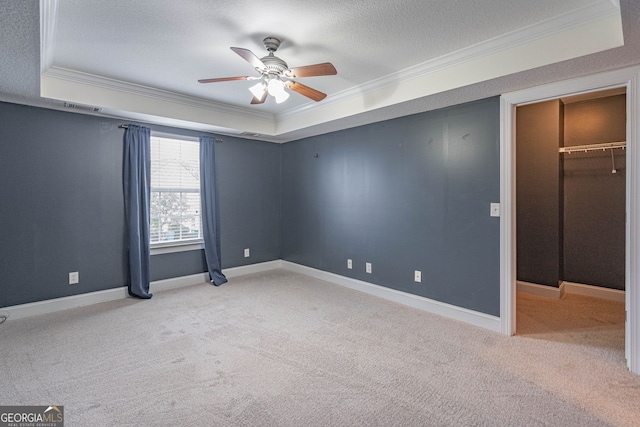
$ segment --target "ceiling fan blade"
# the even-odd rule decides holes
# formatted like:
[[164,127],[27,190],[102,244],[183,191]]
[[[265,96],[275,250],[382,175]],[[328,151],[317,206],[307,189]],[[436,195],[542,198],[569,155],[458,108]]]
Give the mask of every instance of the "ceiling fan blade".
[[202,79],[198,80],[198,82],[203,83],[222,82],[229,81],[244,80],[248,80],[252,78],[245,76],[239,76],[237,77],[230,77],[220,78]]
[[300,67],[290,69],[285,72],[285,76],[293,78],[308,77],[318,76],[336,75],[337,71],[334,66],[329,62],[324,63]]
[[265,70],[266,68],[265,64],[254,54],[250,50],[242,48],[234,47],[229,48],[236,53],[248,62],[255,68],[259,70]]
[[260,98],[258,98],[254,96],[251,102],[251,104],[260,104],[264,103],[268,95],[268,92],[265,90],[263,94]]
[[327,95],[323,93],[312,88],[297,82],[291,81],[285,82],[285,86],[294,91],[313,100],[317,102],[325,98]]

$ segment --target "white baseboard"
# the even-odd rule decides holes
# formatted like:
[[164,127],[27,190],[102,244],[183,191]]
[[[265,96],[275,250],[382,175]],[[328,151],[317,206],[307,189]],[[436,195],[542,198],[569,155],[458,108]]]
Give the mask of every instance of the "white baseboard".
[[565,294],[566,293],[594,297],[614,301],[625,302],[625,291],[589,285],[569,282],[562,282],[561,286]]
[[199,273],[191,275],[165,279],[151,282],[150,285],[150,291],[151,293],[174,289],[199,284],[205,283],[209,282],[209,276],[208,272],[206,273]]
[[[500,318],[407,293],[366,282],[315,269],[283,260],[276,260],[268,262],[224,269],[223,273],[228,278],[238,277],[244,275],[262,272],[278,268],[282,268],[392,301],[494,331],[500,332]],[[9,312],[8,320],[12,320],[105,302],[130,297],[125,286],[112,289],[2,308],[3,312]],[[192,275],[172,278],[151,282],[150,289],[151,293],[195,285],[208,282],[208,273],[200,273]]]
[[522,292],[555,299],[560,299],[563,294],[562,289],[560,288],[532,283],[520,281],[516,281],[516,292]]
[[[68,309],[86,306],[130,297],[125,286],[111,289],[70,296],[0,308],[2,312],[8,314],[7,320],[14,320],[27,317],[51,313]],[[154,281],[149,284],[151,293],[209,282],[208,273],[199,273],[191,275]],[[226,277],[230,278],[280,267],[280,260],[226,269],[222,270]]]
[[129,297],[126,286],[116,288],[76,295],[29,303],[2,308],[2,311],[9,312],[8,321],[65,310],[120,299]]
[[221,272],[228,278],[231,278],[249,274],[257,273],[265,271],[282,267],[282,260],[275,260],[273,261],[263,262],[261,263],[242,266],[225,269]]
[[500,318],[482,313],[448,304],[374,284],[319,270],[298,264],[286,261],[281,261],[281,267],[289,270],[355,290],[379,297],[445,317],[460,321],[494,331],[499,333],[501,327]]
[[[9,313],[8,320],[14,320],[27,317],[51,313],[68,309],[86,306],[130,297],[126,288],[125,286],[116,288],[76,295],[1,308]],[[155,281],[150,283],[150,292],[152,293],[207,282],[208,277],[208,273],[201,273],[192,275]]]
[[[209,276],[208,272],[191,275],[150,282],[150,292],[156,292],[209,282]],[[281,260],[272,261],[224,269],[221,271],[228,279],[248,274],[257,273],[281,267]]]
[[516,281],[516,291],[557,299],[561,299],[564,294],[575,294],[615,301],[625,302],[625,291],[584,284],[562,281],[559,288],[520,281]]

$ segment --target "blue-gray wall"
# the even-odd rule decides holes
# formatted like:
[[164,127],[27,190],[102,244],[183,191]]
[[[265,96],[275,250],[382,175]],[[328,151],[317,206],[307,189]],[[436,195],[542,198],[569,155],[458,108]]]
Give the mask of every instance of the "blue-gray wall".
[[626,184],[625,150],[613,150],[616,173],[612,173],[611,151],[599,151],[558,155],[558,147],[624,141],[626,137],[626,95],[612,96],[565,104],[557,100],[517,107],[517,178],[517,280],[556,287],[563,281],[574,282],[621,290],[625,290],[625,240]]
[[562,146],[564,115],[561,100],[552,100],[518,107],[516,113],[517,128],[516,133],[516,192],[517,280],[532,283],[558,287],[563,275],[563,199],[562,160],[558,153],[558,147]]
[[[489,216],[490,202],[499,202],[499,98],[494,98],[374,124],[284,144],[282,156],[282,224],[282,257],[286,260],[493,315],[499,316],[499,219]],[[414,270],[422,271],[422,283],[414,283]],[[372,262],[372,274],[365,273],[365,262]],[[347,259],[353,259],[353,270],[347,269]]]
[[[279,145],[224,136],[217,146],[223,268],[227,268],[280,258],[493,315],[499,315],[499,219],[489,216],[489,203],[499,201],[499,100],[493,98]],[[122,121],[4,103],[0,103],[0,177],[5,184],[0,189],[0,219],[4,232],[0,249],[0,307],[119,287],[125,284],[126,270],[122,192]],[[152,280],[205,272],[202,250],[152,256],[151,267]],[[195,136],[199,133],[150,125],[151,129]],[[80,271],[80,284],[68,286],[69,271]],[[423,283],[413,282],[413,270],[422,270]],[[373,263],[373,274],[364,273],[365,262]],[[346,270],[346,258],[354,259],[354,269]],[[243,258],[244,247],[251,250],[251,258]]]
[[[563,169],[564,179],[564,271],[563,280],[622,290],[625,290],[626,192],[626,150],[613,150],[616,173],[612,173],[611,152],[592,152],[587,155],[578,154],[564,155]],[[626,94],[567,104],[565,106],[565,146],[626,141]]]
[[[281,253],[281,145],[224,136],[224,142],[216,145],[220,199],[221,236],[223,264],[226,268],[280,259]],[[249,248],[251,256],[244,259],[244,248]]]
[[[123,130],[117,127],[123,121],[5,103],[0,103],[0,188],[0,223],[2,230],[0,241],[0,307],[8,306],[119,287],[126,283],[126,260],[122,184]],[[222,255],[223,268],[280,258],[280,178],[281,146],[225,136],[222,143],[216,144],[220,195]],[[151,265],[152,280],[181,276],[206,271],[201,250],[152,256]],[[194,136],[201,133],[156,126],[149,126],[156,130]],[[72,286],[67,283],[70,271],[80,271],[80,283]],[[241,250],[246,247],[251,249],[251,258],[244,258]]]

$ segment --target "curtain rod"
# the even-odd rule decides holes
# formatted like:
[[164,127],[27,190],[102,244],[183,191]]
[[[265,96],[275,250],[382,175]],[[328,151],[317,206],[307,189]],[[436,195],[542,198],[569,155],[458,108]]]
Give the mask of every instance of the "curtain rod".
[[[128,129],[129,128],[128,125],[118,125],[118,128],[124,129]],[[215,138],[214,136],[214,141],[217,142],[223,142],[223,140],[218,138]]]

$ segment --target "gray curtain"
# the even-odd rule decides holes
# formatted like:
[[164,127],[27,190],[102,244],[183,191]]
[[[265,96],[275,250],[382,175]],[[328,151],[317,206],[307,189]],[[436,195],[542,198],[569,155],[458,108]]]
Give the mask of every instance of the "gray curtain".
[[215,141],[213,137],[203,135],[200,139],[200,178],[201,200],[203,234],[205,257],[211,282],[216,286],[220,285],[228,281],[221,271],[220,236],[219,211],[218,204],[218,193],[215,163]]
[[128,291],[131,296],[147,299],[153,297],[149,291],[150,275],[149,271],[150,259],[150,128],[129,124],[124,137],[124,155],[123,176],[125,211],[127,229],[129,264]]

